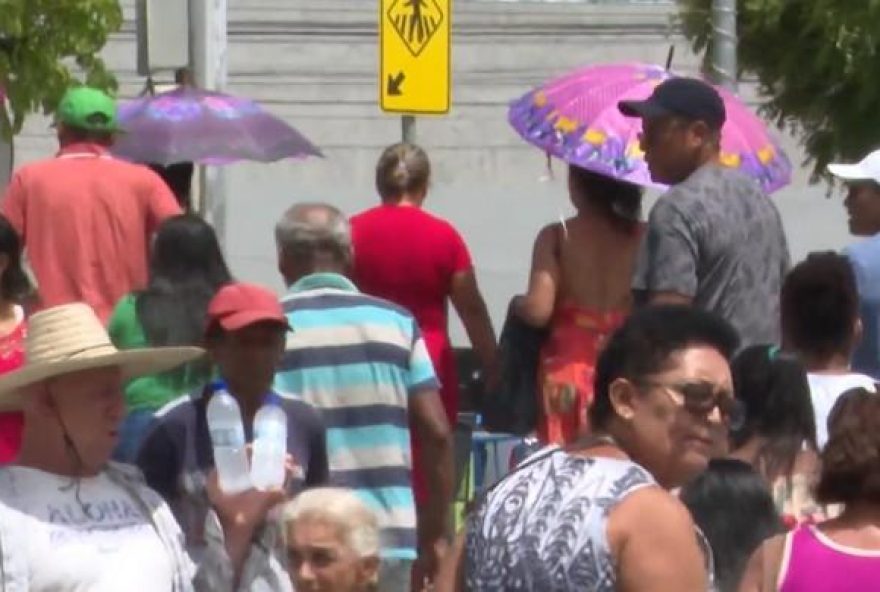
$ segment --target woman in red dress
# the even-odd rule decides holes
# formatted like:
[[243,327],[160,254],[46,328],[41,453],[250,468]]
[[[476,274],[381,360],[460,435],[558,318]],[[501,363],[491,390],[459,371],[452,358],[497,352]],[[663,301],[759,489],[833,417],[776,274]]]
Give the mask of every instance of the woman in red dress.
[[[31,294],[31,285],[21,266],[21,245],[19,237],[5,217],[0,216],[0,375],[16,369],[24,363],[24,343],[26,335],[26,325],[23,308],[19,303]],[[19,450],[23,420],[21,412],[1,410],[0,415],[0,464],[5,464],[14,460]]]
[[529,325],[549,328],[549,335],[541,350],[539,364],[539,412],[538,436],[543,443],[568,444],[588,432],[587,411],[592,401],[595,364],[605,341],[624,321],[631,307],[631,279],[643,228],[640,219],[642,193],[640,188],[572,165],[569,170],[569,194],[577,213],[565,221],[546,226],[539,234],[535,242],[528,292],[516,298],[513,311]]
[[[355,257],[354,276],[356,283],[363,292],[397,303],[412,312],[418,323],[441,384],[441,396],[450,423],[454,425],[458,410],[458,380],[454,356],[448,335],[448,302],[452,301],[482,366],[487,383],[497,380],[495,335],[485,304],[478,287],[470,254],[461,236],[451,224],[423,210],[430,180],[430,164],[426,153],[418,146],[402,143],[387,148],[379,160],[376,171],[376,185],[382,204],[353,217],[351,221]],[[414,471],[417,500],[421,495],[422,485],[417,467]]]

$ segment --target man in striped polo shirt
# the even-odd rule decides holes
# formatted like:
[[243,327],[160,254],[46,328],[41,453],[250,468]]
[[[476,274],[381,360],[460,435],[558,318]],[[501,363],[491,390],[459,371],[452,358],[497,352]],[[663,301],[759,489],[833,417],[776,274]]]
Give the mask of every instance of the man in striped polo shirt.
[[[321,412],[327,429],[327,445],[332,484],[351,488],[377,512],[383,529],[383,563],[380,590],[410,592],[412,577],[419,585],[434,578],[439,558],[444,553],[449,510],[452,499],[453,468],[451,432],[438,393],[438,382],[413,315],[395,304],[360,293],[346,275],[353,259],[348,221],[336,208],[321,204],[301,204],[288,209],[276,226],[279,268],[289,290],[282,303],[294,331],[288,337],[286,349],[276,380],[276,388],[299,395]],[[430,498],[425,507],[416,509],[411,482],[410,425],[424,443],[421,461],[428,471]]]

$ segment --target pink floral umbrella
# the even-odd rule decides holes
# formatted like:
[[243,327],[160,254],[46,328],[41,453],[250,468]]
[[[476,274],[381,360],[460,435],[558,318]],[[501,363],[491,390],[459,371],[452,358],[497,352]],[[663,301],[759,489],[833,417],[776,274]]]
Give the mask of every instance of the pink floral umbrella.
[[[659,66],[634,63],[602,65],[580,69],[556,79],[531,91],[511,104],[508,118],[511,125],[525,140],[570,164],[644,186],[661,186],[651,180],[638,139],[641,129],[641,119],[626,117],[617,110],[619,100],[645,100],[657,85],[674,74]],[[776,140],[772,138],[764,122],[729,91],[716,87],[725,103],[727,119],[722,131],[721,164],[739,169],[757,180],[766,192],[773,192],[790,183],[792,167],[788,158]]]

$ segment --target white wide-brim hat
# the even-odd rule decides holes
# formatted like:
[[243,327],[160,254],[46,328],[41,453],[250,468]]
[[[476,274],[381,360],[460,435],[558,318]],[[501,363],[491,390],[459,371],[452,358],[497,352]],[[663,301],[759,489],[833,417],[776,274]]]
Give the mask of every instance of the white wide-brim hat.
[[92,308],[83,303],[73,303],[50,308],[35,314],[29,318],[24,367],[0,377],[0,409],[11,410],[21,408],[20,390],[25,387],[61,375],[89,369],[119,367],[124,380],[168,370],[204,355],[204,350],[197,347],[168,347],[119,350],[112,344],[106,331]]

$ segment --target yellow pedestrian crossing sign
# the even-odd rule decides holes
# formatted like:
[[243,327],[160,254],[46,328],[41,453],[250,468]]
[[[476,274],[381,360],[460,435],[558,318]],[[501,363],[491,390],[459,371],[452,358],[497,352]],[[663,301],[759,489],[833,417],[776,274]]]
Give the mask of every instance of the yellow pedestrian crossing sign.
[[380,106],[386,112],[440,114],[448,112],[450,107],[450,42],[451,0],[380,0]]

